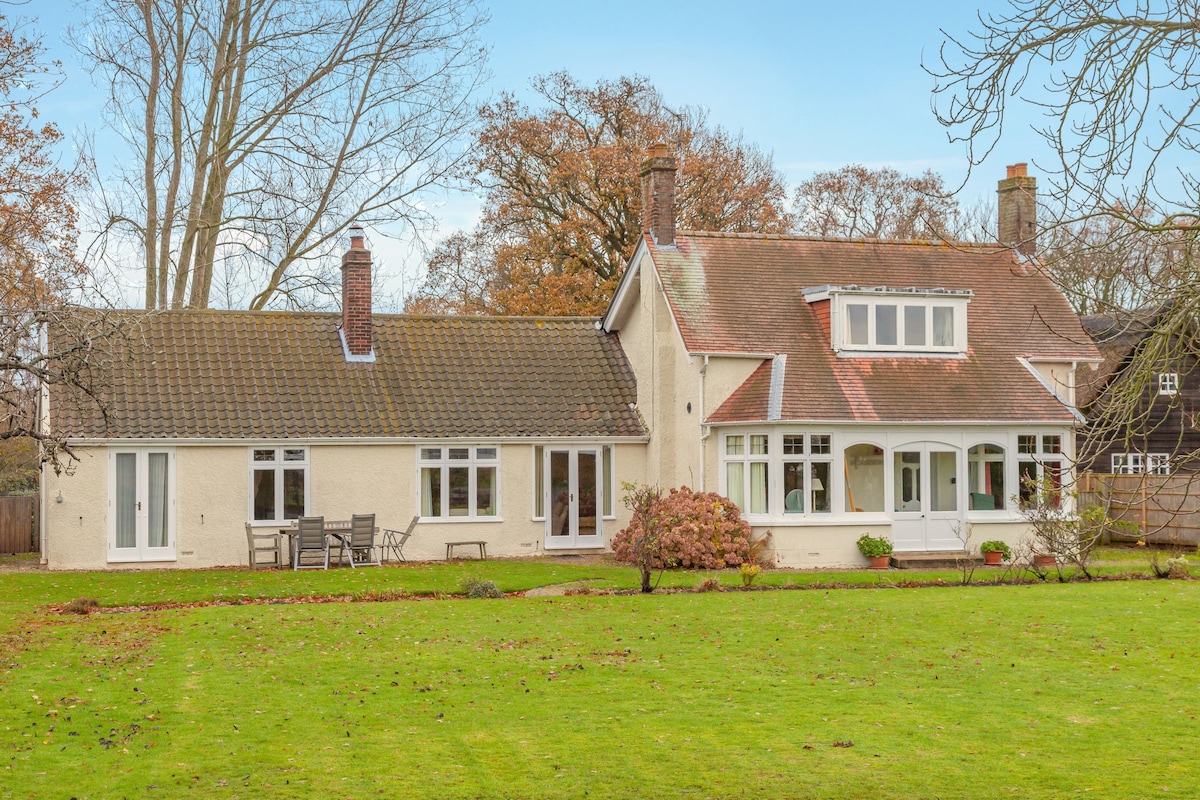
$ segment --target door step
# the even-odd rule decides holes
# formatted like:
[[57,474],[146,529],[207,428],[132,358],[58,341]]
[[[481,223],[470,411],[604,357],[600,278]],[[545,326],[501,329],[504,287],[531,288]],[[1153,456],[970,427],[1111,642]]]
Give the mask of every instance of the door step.
[[982,556],[973,554],[965,550],[952,551],[893,552],[890,563],[895,569],[955,569],[965,566],[982,566],[984,562]]

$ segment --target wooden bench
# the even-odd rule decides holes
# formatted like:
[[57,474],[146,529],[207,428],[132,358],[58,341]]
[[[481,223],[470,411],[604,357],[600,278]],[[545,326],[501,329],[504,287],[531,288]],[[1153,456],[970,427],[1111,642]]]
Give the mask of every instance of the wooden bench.
[[482,540],[471,540],[469,541],[461,541],[447,542],[446,547],[446,560],[452,560],[454,549],[459,546],[478,546],[481,560],[486,560],[486,542]]

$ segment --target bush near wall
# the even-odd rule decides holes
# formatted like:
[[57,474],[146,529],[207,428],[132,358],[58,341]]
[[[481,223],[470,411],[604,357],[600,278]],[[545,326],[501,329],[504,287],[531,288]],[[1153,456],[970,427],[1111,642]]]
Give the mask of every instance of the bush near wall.
[[644,556],[650,569],[682,568],[719,569],[737,566],[752,560],[751,529],[749,524],[741,518],[739,509],[732,501],[713,492],[696,492],[687,487],[672,488],[666,496],[656,494],[642,503],[633,505],[631,524],[613,538],[612,546],[617,560],[637,564]]

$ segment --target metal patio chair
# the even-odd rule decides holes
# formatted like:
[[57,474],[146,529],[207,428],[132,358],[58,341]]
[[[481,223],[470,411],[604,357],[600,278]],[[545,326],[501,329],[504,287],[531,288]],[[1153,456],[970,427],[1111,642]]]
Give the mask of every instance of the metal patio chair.
[[[319,517],[301,517],[298,521],[295,550],[293,557],[293,564],[294,570],[319,568],[328,569],[329,563],[329,547],[325,531],[324,516]],[[303,557],[307,554],[311,555],[319,553],[323,555],[323,563],[302,564]]]
[[350,530],[342,536],[339,552],[339,561],[341,561],[343,551],[348,554],[350,567],[354,568],[359,565],[371,565],[380,566],[381,562],[375,546],[375,515],[352,515]]
[[389,529],[381,531],[382,537],[381,549],[384,563],[389,560],[388,553],[391,552],[393,558],[397,558],[407,564],[403,551],[404,546],[412,535],[419,520],[419,515],[414,515],[404,532]]

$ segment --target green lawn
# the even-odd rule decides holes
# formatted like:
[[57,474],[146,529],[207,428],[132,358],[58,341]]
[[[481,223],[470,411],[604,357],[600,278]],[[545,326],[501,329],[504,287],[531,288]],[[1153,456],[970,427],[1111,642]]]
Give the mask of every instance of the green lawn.
[[[423,798],[693,797],[954,798],[1188,796],[1200,782],[1194,744],[1200,734],[1199,581],[1149,581],[898,589],[894,588],[491,599],[434,599],[472,577],[491,578],[508,590],[583,579],[598,587],[637,585],[630,568],[522,562],[491,562],[302,574],[235,571],[1,575],[0,728],[6,757],[0,797]],[[111,605],[325,595],[362,598],[403,589],[423,600],[233,605],[71,616],[47,613],[45,606],[83,595]],[[772,573],[772,580],[880,583],[898,577],[865,573]],[[705,575],[668,575],[664,583],[695,583]]]

